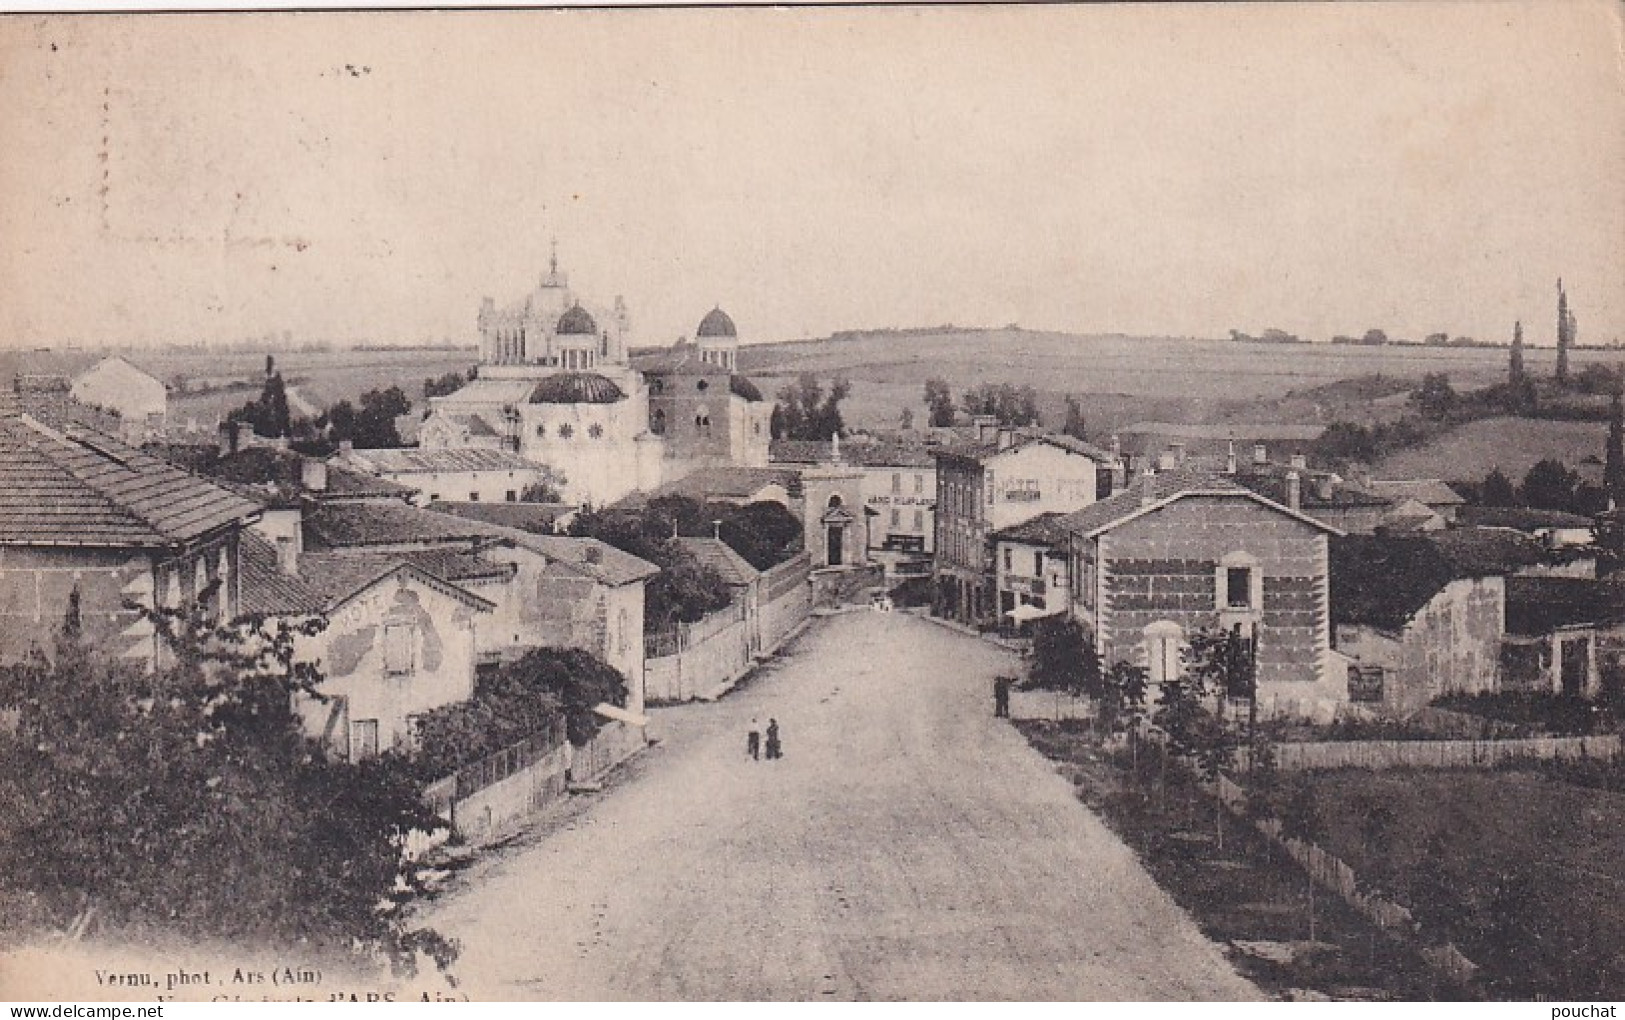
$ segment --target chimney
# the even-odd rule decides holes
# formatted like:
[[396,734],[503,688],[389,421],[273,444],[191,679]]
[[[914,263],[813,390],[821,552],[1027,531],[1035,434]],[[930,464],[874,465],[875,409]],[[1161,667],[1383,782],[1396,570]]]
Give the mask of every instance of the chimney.
[[221,456],[228,456],[237,450],[237,421],[222,421],[218,428],[219,452]]
[[343,439],[338,444],[339,454],[347,456],[353,454],[354,450],[354,444],[352,439]]
[[976,442],[985,444],[993,442],[998,428],[998,420],[995,416],[987,415],[977,415],[972,418],[976,431]]
[[1295,471],[1303,472],[1307,470],[1307,460],[1304,454],[1299,453],[1291,455],[1290,460],[1290,467]]
[[1292,470],[1286,475],[1287,493],[1287,506],[1294,510],[1301,510],[1301,480],[1297,470]]
[[1228,443],[1225,470],[1225,474],[1230,475],[1236,475],[1238,471],[1237,455],[1234,442],[1233,439]]
[[1316,497],[1323,502],[1329,502],[1333,496],[1333,480],[1331,475],[1319,475],[1314,478]]
[[283,573],[292,575],[297,574],[298,562],[298,552],[296,540],[290,536],[283,535],[276,538],[276,546],[278,565]]
[[1165,450],[1158,456],[1157,469],[1163,471],[1172,470],[1175,466],[1175,451],[1171,448]]
[[1122,447],[1120,437],[1115,433],[1111,435],[1110,444],[1110,451],[1114,461],[1122,461]]
[[720,526],[722,522],[721,520],[712,520],[713,532],[713,539],[720,541]]
[[308,492],[326,492],[328,482],[326,462],[318,458],[310,457],[301,459],[301,485]]
[[1185,463],[1186,450],[1184,442],[1175,442],[1170,445],[1170,451],[1173,456],[1175,465],[1182,465]]
[[1253,463],[1259,465],[1268,463],[1267,449],[1264,444],[1259,443],[1254,445],[1253,450]]
[[1156,494],[1155,473],[1148,467],[1141,472],[1139,479],[1140,500],[1141,506],[1147,506],[1156,501]]
[[1006,427],[1000,427],[997,431],[997,448],[1000,450],[1010,449],[1015,443],[1015,433],[1013,429]]
[[1127,486],[1127,464],[1119,457],[1113,460],[1111,468],[1111,493],[1115,494],[1124,490]]

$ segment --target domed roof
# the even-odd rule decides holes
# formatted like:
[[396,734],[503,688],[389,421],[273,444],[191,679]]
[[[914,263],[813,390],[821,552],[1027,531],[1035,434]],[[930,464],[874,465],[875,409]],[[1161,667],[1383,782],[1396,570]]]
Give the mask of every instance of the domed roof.
[[578,303],[573,305],[563,313],[557,323],[556,334],[561,335],[593,335],[597,333],[597,328],[594,318]]
[[612,380],[600,374],[588,372],[567,372],[550,376],[537,383],[529,398],[530,404],[609,404],[624,399],[625,394]]
[[696,335],[699,338],[737,338],[737,333],[733,320],[718,306],[705,315],[698,327]]
[[761,402],[765,399],[759,388],[747,377],[735,374],[731,376],[729,384],[730,392],[750,402]]

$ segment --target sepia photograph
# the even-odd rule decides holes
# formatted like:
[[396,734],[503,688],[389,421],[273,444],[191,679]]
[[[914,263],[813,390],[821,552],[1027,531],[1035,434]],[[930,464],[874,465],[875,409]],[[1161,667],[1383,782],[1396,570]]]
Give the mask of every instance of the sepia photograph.
[[440,1002],[1595,1002],[1625,997],[1625,12],[1615,0],[1420,0],[1414,3],[979,4],[0,12],[0,1000],[41,1003]]

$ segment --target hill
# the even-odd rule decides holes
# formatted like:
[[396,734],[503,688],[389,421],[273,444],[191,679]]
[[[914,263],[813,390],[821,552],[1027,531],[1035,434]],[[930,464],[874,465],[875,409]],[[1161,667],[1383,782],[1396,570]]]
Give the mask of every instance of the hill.
[[1424,477],[1478,482],[1496,467],[1516,483],[1540,459],[1555,458],[1580,471],[1591,481],[1598,481],[1607,430],[1606,423],[1560,421],[1503,417],[1483,419],[1463,424],[1424,446],[1396,452],[1378,461],[1371,469],[1375,477]]

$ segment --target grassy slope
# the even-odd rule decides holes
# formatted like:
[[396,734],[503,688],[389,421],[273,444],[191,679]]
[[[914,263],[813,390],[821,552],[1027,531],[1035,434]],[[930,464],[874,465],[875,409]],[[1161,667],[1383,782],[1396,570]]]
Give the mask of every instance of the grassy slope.
[[1516,483],[1525,473],[1539,459],[1556,458],[1592,477],[1598,473],[1597,465],[1581,466],[1585,459],[1602,457],[1607,429],[1606,423],[1506,418],[1493,418],[1466,423],[1424,447],[1396,452],[1372,466],[1376,477],[1433,477],[1451,480],[1479,481],[1496,466]]

